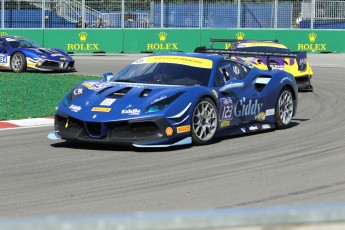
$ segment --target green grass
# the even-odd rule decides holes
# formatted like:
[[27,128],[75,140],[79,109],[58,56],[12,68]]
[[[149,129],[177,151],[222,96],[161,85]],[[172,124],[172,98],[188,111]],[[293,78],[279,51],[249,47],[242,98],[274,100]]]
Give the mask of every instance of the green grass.
[[30,118],[45,117],[53,116],[55,112],[55,109],[65,94],[80,82],[86,80],[100,78],[97,76],[88,76],[69,74],[34,73],[22,73],[0,72],[0,120],[6,120]]

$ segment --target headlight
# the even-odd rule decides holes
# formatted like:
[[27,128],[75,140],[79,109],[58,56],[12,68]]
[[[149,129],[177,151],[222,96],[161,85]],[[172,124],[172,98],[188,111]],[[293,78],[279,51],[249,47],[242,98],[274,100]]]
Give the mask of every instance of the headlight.
[[149,106],[145,111],[145,113],[151,113],[160,111],[167,107],[169,104],[176,100],[179,96],[183,94],[185,92],[180,92],[172,96],[159,101]]

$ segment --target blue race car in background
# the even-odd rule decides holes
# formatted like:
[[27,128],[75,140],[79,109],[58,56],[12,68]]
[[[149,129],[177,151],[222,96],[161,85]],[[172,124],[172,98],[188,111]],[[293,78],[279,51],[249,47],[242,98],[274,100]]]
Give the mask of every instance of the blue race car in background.
[[38,44],[28,39],[16,36],[0,36],[0,70],[11,70],[15,72],[23,72],[31,70],[46,71],[74,71],[74,61],[72,57],[63,51],[59,49],[53,48],[45,48]]
[[69,141],[81,142],[104,143],[118,145],[132,145],[138,147],[166,147],[186,144],[203,145],[211,143],[215,138],[277,128],[284,128],[288,127],[297,110],[298,93],[295,79],[289,72],[272,70],[268,71],[258,69],[248,62],[239,59],[235,60],[227,55],[228,50],[218,51],[198,49],[198,53],[188,53],[172,52],[152,55],[139,59],[126,67],[114,76],[110,73],[104,75],[104,80],[89,80],[80,83],[65,96],[57,107],[55,118],[55,131],[49,134],[48,138],[53,140],[62,139]]

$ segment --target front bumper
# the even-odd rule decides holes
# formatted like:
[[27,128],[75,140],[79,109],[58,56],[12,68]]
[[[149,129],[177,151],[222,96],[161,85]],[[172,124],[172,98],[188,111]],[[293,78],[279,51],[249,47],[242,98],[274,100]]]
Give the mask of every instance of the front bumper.
[[313,90],[313,88],[311,84],[311,76],[309,75],[306,76],[296,77],[295,78],[298,88],[299,91],[305,91],[312,92]]
[[74,60],[70,61],[63,61],[63,62],[51,60],[38,60],[37,62],[29,61],[28,62],[28,67],[34,69],[40,70],[43,71],[73,71],[75,70],[74,63],[75,65],[75,61]]
[[118,145],[131,145],[143,147],[144,146],[149,146],[160,145],[164,147],[177,143],[189,136],[186,132],[184,135],[173,133],[174,134],[168,133],[166,131],[168,127],[172,128],[169,123],[165,118],[161,118],[134,120],[100,122],[87,122],[76,119],[72,117],[64,117],[57,114],[55,116],[55,134],[62,139],[70,141],[83,142],[98,143]]

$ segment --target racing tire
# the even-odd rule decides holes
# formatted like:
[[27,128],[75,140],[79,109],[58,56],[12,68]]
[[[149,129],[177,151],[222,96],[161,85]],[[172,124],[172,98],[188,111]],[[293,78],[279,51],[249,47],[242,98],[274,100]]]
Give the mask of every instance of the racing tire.
[[218,115],[216,106],[212,99],[208,98],[203,98],[198,102],[193,111],[192,120],[192,127],[191,131],[192,135],[192,143],[195,145],[205,145],[211,143],[213,140],[217,129],[218,119]]
[[291,90],[287,88],[283,88],[280,93],[277,102],[275,109],[275,113],[276,115],[275,120],[275,124],[278,129],[283,129],[288,127],[293,116],[294,110],[294,105],[293,96]]
[[27,65],[26,57],[22,54],[23,53],[17,52],[13,54],[11,60],[11,67],[13,71],[17,73],[26,71]]

